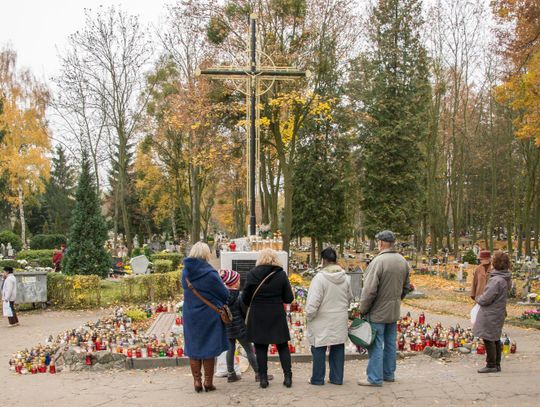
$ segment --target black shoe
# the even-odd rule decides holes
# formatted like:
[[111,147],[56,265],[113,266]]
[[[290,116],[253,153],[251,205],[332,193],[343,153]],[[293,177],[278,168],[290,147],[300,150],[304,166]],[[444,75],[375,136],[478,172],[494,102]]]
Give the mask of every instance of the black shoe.
[[241,378],[237,376],[238,375],[234,372],[232,373],[228,373],[227,381],[230,383],[232,383],[241,380]]
[[269,384],[268,380],[268,376],[266,373],[262,373],[260,374],[259,375],[259,384],[262,389],[267,388]]
[[[270,381],[274,379],[273,375],[269,374],[267,374],[267,380]],[[255,376],[255,381],[258,382],[260,381],[259,376],[259,375],[257,372]]]
[[490,368],[492,367],[485,367],[483,368],[478,370],[478,373],[494,373],[498,372],[497,368],[496,367]]
[[499,365],[496,366],[497,372],[501,372],[501,366]]
[[292,372],[288,372],[284,374],[284,380],[283,385],[288,388],[292,387]]

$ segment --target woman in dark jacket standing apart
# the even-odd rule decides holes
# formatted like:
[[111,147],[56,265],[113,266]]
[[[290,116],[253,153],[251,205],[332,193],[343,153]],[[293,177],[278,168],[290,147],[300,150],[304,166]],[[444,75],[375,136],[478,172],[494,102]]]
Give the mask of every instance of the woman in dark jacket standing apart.
[[501,340],[502,330],[506,316],[506,305],[508,293],[511,287],[511,275],[510,271],[511,263],[510,257],[506,253],[500,252],[495,252],[493,259],[493,270],[490,274],[483,294],[476,298],[476,302],[480,305],[480,309],[473,327],[473,334],[484,340],[486,351],[486,366],[478,371],[478,373],[491,373],[501,371]]
[[226,304],[229,292],[222,281],[219,274],[208,262],[211,257],[210,249],[205,243],[199,242],[192,247],[189,257],[184,260],[184,267],[181,279],[184,292],[184,304],[183,309],[185,348],[185,353],[190,359],[190,365],[194,381],[194,387],[197,392],[203,391],[203,386],[200,367],[204,366],[204,391],[210,391],[216,390],[213,382],[215,358],[228,349],[228,341],[225,327],[219,314],[198,298],[188,286],[187,279],[191,282],[192,286],[207,300],[219,308]]
[[287,388],[292,386],[291,358],[288,346],[290,338],[286,314],[283,304],[290,304],[294,298],[292,287],[275,251],[270,249],[266,249],[261,251],[255,268],[249,271],[243,294],[244,304],[249,307],[247,318],[247,331],[248,339],[254,343],[258,365],[260,382],[260,387],[266,388],[268,384],[267,364],[268,360],[268,345],[276,344],[279,354],[281,365],[284,372],[284,384]]

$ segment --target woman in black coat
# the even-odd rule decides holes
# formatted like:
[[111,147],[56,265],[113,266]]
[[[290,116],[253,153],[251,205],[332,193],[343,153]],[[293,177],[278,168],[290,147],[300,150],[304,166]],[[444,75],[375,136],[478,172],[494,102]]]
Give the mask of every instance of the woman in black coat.
[[243,294],[244,304],[249,307],[248,314],[246,319],[248,339],[255,345],[261,387],[265,389],[268,385],[267,363],[268,359],[268,344],[276,344],[284,374],[284,384],[287,388],[292,386],[291,358],[288,345],[290,338],[286,314],[283,304],[289,304],[295,299],[287,276],[280,263],[276,252],[270,249],[266,249],[261,252],[255,268],[249,271]]

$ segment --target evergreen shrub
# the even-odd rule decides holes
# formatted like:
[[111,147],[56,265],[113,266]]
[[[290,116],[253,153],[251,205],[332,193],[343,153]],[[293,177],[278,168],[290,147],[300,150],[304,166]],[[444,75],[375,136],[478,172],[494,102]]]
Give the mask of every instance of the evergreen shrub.
[[13,232],[9,230],[4,230],[0,232],[0,244],[2,243],[7,246],[8,243],[11,243],[12,248],[16,251],[20,251],[22,249],[23,245],[22,239],[16,234]]
[[59,248],[63,244],[65,245],[67,242],[66,236],[59,234],[40,234],[33,236],[30,242],[30,247],[34,250]]

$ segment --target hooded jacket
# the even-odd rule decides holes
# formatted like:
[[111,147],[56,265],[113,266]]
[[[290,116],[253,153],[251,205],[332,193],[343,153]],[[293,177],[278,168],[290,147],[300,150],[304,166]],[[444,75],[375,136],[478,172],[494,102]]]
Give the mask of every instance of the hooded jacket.
[[184,324],[185,354],[194,359],[207,359],[216,357],[228,349],[228,341],[225,326],[221,320],[220,315],[203,302],[189,289],[186,281],[187,277],[194,287],[204,298],[212,303],[218,308],[226,304],[229,294],[228,290],[222,281],[217,271],[208,263],[200,259],[188,257],[184,261],[184,267],[181,279],[184,292],[184,301],[183,312]]
[[231,312],[232,316],[232,323],[226,326],[227,335],[229,339],[245,339],[246,335],[246,325],[245,325],[241,294],[239,290],[229,289],[229,297],[227,303]]
[[484,291],[482,295],[475,298],[480,307],[473,329],[474,336],[491,341],[501,340],[502,330],[506,316],[506,306],[508,294],[511,287],[511,273],[506,270],[492,270],[489,277]]
[[353,298],[353,295],[351,287],[350,278],[340,266],[334,264],[324,267],[312,280],[308,293],[306,305],[307,327],[307,336],[310,343],[313,347],[318,347],[342,344],[346,342],[348,333],[348,311],[349,305]]

